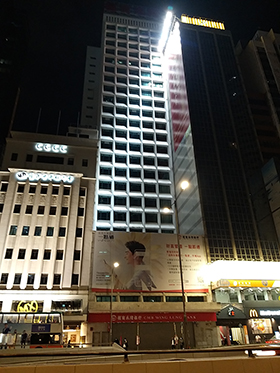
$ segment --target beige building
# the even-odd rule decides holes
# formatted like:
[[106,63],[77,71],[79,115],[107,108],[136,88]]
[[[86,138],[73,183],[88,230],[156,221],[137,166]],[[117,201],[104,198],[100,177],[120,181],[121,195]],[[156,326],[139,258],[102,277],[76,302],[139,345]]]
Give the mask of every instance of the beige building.
[[55,136],[12,132],[11,137],[7,139],[7,147],[3,164],[4,171],[0,171],[0,233],[2,238],[0,245],[0,279],[1,309],[5,312],[16,311],[19,303],[36,301],[39,310],[49,312],[54,310],[64,312],[64,325],[75,336],[71,339],[80,342],[80,325],[87,317],[88,294],[92,240],[93,211],[95,180],[96,133],[92,132],[95,138],[81,138],[75,137]]

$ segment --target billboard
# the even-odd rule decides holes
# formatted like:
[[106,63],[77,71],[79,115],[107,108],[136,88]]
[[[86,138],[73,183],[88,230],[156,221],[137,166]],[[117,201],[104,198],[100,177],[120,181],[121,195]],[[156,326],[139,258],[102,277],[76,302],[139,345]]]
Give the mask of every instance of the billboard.
[[[95,240],[93,256],[93,266],[92,291],[116,290],[126,292],[144,291],[149,292],[181,292],[181,286],[178,245],[177,235],[173,234],[168,234],[97,231],[95,234]],[[184,289],[188,291],[200,291],[207,292],[208,289],[203,279],[199,274],[199,270],[206,262],[204,243],[203,236],[192,236],[184,235],[179,237],[181,251]],[[118,263],[118,267],[114,268],[114,263]]]

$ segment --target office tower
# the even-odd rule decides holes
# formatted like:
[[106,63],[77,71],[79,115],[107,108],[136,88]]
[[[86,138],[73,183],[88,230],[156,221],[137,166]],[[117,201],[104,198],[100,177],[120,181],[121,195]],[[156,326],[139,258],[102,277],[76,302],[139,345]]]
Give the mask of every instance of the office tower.
[[[172,31],[165,45],[165,55],[166,63],[171,67],[177,54],[181,52],[181,61],[177,56],[178,66],[177,71],[184,71],[185,78],[190,120],[185,119],[185,126],[186,136],[182,136],[181,144],[174,152],[175,163],[180,154],[187,154],[188,148],[187,139],[191,136],[193,141],[199,191],[205,234],[209,249],[208,254],[209,260],[228,259],[246,260],[279,259],[277,241],[275,230],[271,229],[269,238],[267,232],[262,231],[255,218],[252,202],[250,199],[249,180],[262,167],[262,158],[258,146],[245,91],[236,58],[230,32],[226,31],[222,23],[190,17],[183,15],[180,23],[174,19],[171,25]],[[192,216],[186,208],[185,213],[191,226]],[[181,164],[181,168],[188,167],[183,155]],[[174,78],[169,67],[169,80]],[[179,203],[178,208],[183,210],[183,205]],[[181,87],[183,95],[185,90]]]
[[173,233],[175,228],[172,215],[163,213],[163,207],[172,207],[173,181],[166,88],[161,55],[158,51],[157,47],[161,32],[161,27],[160,23],[147,19],[140,19],[130,14],[128,6],[128,15],[104,14],[103,33],[102,60],[100,72],[102,77],[101,88],[100,139],[97,174],[97,184],[95,202],[94,229],[99,230],[131,231]]
[[[3,169],[0,173],[0,219],[1,245],[0,278],[1,310],[7,312],[18,311],[21,304],[35,304],[39,312],[59,311],[65,314],[64,321],[71,333],[75,335],[76,341],[79,342],[80,332],[76,327],[86,320],[90,271],[94,196],[96,155],[96,131],[90,138],[78,137],[73,129],[69,129],[72,136],[60,136],[26,133],[12,131],[7,141]],[[94,130],[83,130],[90,136],[89,132]]]

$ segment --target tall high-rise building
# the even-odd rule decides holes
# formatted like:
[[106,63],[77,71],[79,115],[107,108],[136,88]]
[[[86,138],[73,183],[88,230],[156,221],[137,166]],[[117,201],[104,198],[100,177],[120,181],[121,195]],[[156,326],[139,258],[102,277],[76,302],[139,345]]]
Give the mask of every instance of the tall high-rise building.
[[[181,143],[174,148],[175,165],[180,156],[182,169],[189,167],[186,157],[188,150],[187,138],[192,137],[205,235],[208,245],[208,260],[228,259],[245,260],[279,259],[279,255],[275,230],[271,229],[270,233],[262,231],[261,226],[257,224],[250,195],[249,179],[262,167],[262,159],[240,71],[234,51],[231,33],[227,31],[222,23],[190,17],[183,15],[180,22],[173,18],[171,24],[171,31],[165,45],[165,60],[168,67],[169,88],[182,72],[185,76],[186,92],[182,84],[179,88],[181,95],[187,95],[189,115],[181,120],[181,128],[185,127],[185,136],[181,136]],[[184,210],[190,227],[193,217],[189,210],[184,208],[184,202],[178,205],[179,210]],[[172,93],[170,90],[171,117],[174,130],[173,109]]]
[[96,190],[94,222],[94,229],[99,230],[131,231],[172,233],[175,228],[172,215],[163,213],[164,207],[171,207],[174,188],[171,156],[169,119],[166,84],[164,74],[162,57],[157,48],[161,32],[161,24],[152,20],[135,18],[130,15],[115,15],[104,13],[101,71],[101,79],[100,146],[99,150],[97,175],[98,183]]

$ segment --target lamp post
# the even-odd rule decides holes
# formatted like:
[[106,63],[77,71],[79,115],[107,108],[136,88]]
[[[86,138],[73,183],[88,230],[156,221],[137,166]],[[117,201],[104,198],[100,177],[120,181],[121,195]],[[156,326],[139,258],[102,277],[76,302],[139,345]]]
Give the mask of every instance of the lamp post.
[[114,273],[114,268],[116,268],[120,265],[119,264],[118,262],[114,262],[111,271],[111,288],[110,305],[110,336],[109,338],[111,346],[113,342],[112,339],[113,334],[112,332],[113,318],[112,307],[113,297]]
[[[184,280],[183,275],[182,256],[180,243],[179,226],[179,219],[177,205],[177,200],[181,193],[189,186],[189,182],[187,181],[182,181],[180,185],[181,190],[177,197],[175,198],[173,203],[170,207],[174,206],[175,216],[175,220],[176,234],[178,250],[179,262],[180,277],[181,289],[182,296],[183,318],[183,329],[184,345],[187,346],[187,340],[188,342],[187,333],[187,318],[185,300]],[[163,212],[167,213],[170,212],[170,208],[164,208]]]

